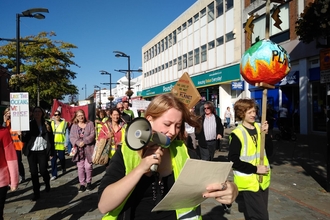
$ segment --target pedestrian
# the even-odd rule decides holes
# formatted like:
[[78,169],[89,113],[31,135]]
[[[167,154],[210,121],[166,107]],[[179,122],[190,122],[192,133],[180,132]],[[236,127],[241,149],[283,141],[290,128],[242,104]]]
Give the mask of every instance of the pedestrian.
[[226,121],[226,128],[230,128],[230,124],[232,116],[230,109],[230,107],[227,107],[227,108],[224,114],[224,117]]
[[[266,120],[260,127],[259,124],[255,122],[256,112],[256,102],[252,99],[240,99],[235,103],[234,108],[236,119],[243,121],[232,132],[230,136],[228,159],[233,162],[234,181],[237,185],[240,193],[243,197],[245,206],[244,215],[246,219],[265,220],[269,220],[268,207],[268,199],[270,180],[270,168],[268,159],[266,153],[264,156],[264,164],[260,166],[260,156],[261,150],[260,146],[261,142],[261,132],[268,133],[268,124]],[[262,182],[259,182],[260,175],[262,178]]]
[[95,125],[96,133],[95,131],[96,137],[97,140],[99,133],[101,129],[101,128],[108,119],[108,117],[105,110],[101,109],[96,111],[98,112],[98,116],[95,121]]
[[[123,142],[121,147],[117,150],[108,167],[99,187],[99,200],[98,207],[101,213],[107,213],[103,219],[123,219],[123,215],[127,219],[183,219],[182,215],[189,216],[189,219],[201,219],[199,206],[176,210],[151,212],[154,207],[167,193],[171,188],[183,167],[185,161],[191,157],[197,156],[185,146],[183,141],[185,129],[184,124],[186,122],[195,127],[201,126],[196,120],[196,116],[192,115],[183,103],[172,94],[163,94],[154,98],[149,105],[145,113],[146,118],[150,123],[153,130],[164,134],[171,139],[171,145],[167,148],[162,148],[153,144],[145,147],[138,151],[133,151],[128,147],[126,142]],[[199,196],[207,198],[213,197],[218,201],[228,204],[232,202],[237,195],[236,185],[231,182],[227,182],[227,189],[221,190],[224,184],[211,184],[207,186],[205,192]],[[149,171],[152,164],[158,164],[158,170],[155,172]]]
[[102,139],[100,138],[106,139],[111,142],[111,147],[109,155],[110,160],[121,143],[125,133],[126,124],[121,120],[120,116],[120,112],[117,108],[113,108],[111,109],[110,110],[110,118],[105,123],[102,127],[100,133],[98,140]]
[[94,149],[95,139],[95,130],[94,126],[92,122],[86,119],[85,112],[81,109],[76,111],[72,122],[73,122],[71,129],[70,136],[70,140],[73,146],[76,150],[72,160],[77,163],[78,172],[79,184],[80,182],[79,192],[90,191],[92,190],[92,172],[93,168],[92,163],[92,157]]
[[289,123],[288,116],[289,112],[286,104],[284,104],[279,108],[278,115],[279,113],[278,126],[282,129],[287,129],[288,127],[288,121]]
[[266,116],[266,121],[268,122],[269,126],[268,133],[270,136],[270,138],[273,138],[273,131],[275,120],[275,116],[277,112],[274,110],[272,105],[270,104],[267,105]]
[[63,119],[61,117],[61,112],[57,110],[54,113],[54,120],[52,120],[51,125],[54,136],[55,153],[54,154],[51,160],[51,175],[52,173],[51,181],[55,180],[56,179],[58,175],[57,164],[57,159],[61,160],[60,161],[61,166],[62,170],[62,174],[66,174],[66,165],[65,152],[68,145],[69,139],[68,123]]
[[121,115],[121,119],[122,117],[123,122],[127,124],[131,122],[132,120],[131,116],[124,112],[124,108],[123,103],[119,102],[119,104],[118,102],[116,106],[117,108],[118,110],[119,108]]
[[54,144],[54,136],[49,122],[45,120],[45,113],[42,108],[37,106],[32,110],[33,118],[30,122],[30,129],[23,137],[23,141],[25,144],[23,148],[23,153],[27,158],[31,175],[32,182],[34,195],[31,201],[37,201],[40,197],[40,185],[38,172],[38,168],[41,175],[43,179],[45,186],[45,191],[48,192],[50,191],[50,176],[48,170],[48,161],[53,157],[55,149]]
[[15,147],[17,158],[19,173],[19,183],[21,183],[25,181],[25,171],[24,166],[22,162],[22,151],[24,144],[21,139],[22,139],[22,135],[21,131],[13,131],[11,128],[11,118],[10,107],[6,108],[4,112],[3,123],[3,127],[6,127],[10,129],[10,132],[13,143]]
[[135,118],[134,113],[130,108],[129,110],[129,102],[127,101],[123,101],[124,112],[130,116],[131,117],[131,121],[132,120]]
[[1,175],[0,182],[0,220],[3,220],[3,212],[6,198],[8,190],[8,186],[10,185],[11,191],[15,191],[18,187],[19,175],[19,170],[17,161],[17,157],[11,135],[8,129],[0,125],[0,171]]
[[201,159],[209,161],[213,160],[214,155],[215,151],[218,147],[217,147],[219,143],[223,136],[224,128],[220,118],[218,115],[214,114],[215,108],[213,102],[209,101],[208,101],[204,103],[204,113],[202,116],[202,126],[200,132],[196,132],[196,138],[198,141],[199,150],[200,150]]
[[[186,122],[185,123],[186,140],[186,144],[188,148],[193,149],[191,150],[196,150],[197,148],[197,144],[195,132],[195,127],[194,127],[190,125]],[[194,112],[195,108],[194,107],[190,109],[191,114],[195,114]]]

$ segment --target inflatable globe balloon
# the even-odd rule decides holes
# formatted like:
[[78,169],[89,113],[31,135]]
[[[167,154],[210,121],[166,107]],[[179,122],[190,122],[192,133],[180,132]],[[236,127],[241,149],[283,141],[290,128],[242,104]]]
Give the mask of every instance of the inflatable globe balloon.
[[277,83],[286,76],[289,72],[291,67],[290,62],[290,58],[285,49],[279,45],[269,40],[263,40],[257,42],[250,48],[245,52],[241,60],[240,67],[240,72],[243,78],[250,84],[254,85],[257,83],[266,83],[272,85]]

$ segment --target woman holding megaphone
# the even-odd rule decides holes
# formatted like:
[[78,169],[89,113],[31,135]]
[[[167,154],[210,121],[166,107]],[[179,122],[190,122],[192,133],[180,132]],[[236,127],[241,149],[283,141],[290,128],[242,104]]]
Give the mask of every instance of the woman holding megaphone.
[[[190,158],[197,158],[193,151],[190,152],[184,144],[185,125],[183,124],[186,122],[197,129],[201,126],[196,116],[190,113],[187,107],[177,98],[172,94],[162,94],[153,99],[149,105],[145,113],[145,117],[151,125],[152,131],[161,133],[167,136],[171,141],[168,147],[162,147],[152,141],[140,150],[133,150],[131,146],[127,143],[127,138],[117,150],[112,159],[101,182],[99,189],[99,200],[98,207],[101,212],[106,214],[103,219],[201,219],[200,210],[200,206],[181,209],[170,211],[164,211],[150,212],[155,206],[167,193],[171,188],[183,167],[186,160]],[[224,204],[231,204],[235,199],[238,193],[236,185],[231,182],[219,184],[210,184],[200,196],[206,198],[216,198],[217,201]],[[153,165],[158,165],[156,171],[152,171]]]

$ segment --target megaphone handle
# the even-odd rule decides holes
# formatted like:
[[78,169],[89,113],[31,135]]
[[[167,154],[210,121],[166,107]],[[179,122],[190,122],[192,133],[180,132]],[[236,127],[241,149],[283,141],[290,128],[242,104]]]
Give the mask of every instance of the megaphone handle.
[[153,164],[152,166],[151,164],[150,170],[154,172],[156,172],[158,169],[158,164]]

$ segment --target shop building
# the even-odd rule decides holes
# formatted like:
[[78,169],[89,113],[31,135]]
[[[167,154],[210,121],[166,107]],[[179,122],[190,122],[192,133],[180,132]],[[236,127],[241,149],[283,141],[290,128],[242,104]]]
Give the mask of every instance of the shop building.
[[[279,107],[285,104],[288,108],[289,112],[289,118],[292,128],[301,134],[322,133],[326,132],[326,114],[325,116],[327,90],[326,85],[320,82],[320,61],[319,59],[320,49],[317,49],[315,43],[305,44],[301,42],[295,32],[295,23],[297,19],[304,10],[305,6],[311,1],[285,1],[286,3],[280,5],[277,3],[271,3],[271,14],[275,6],[280,6],[281,31],[273,25],[275,21],[270,18],[270,39],[284,48],[290,56],[291,64],[291,69],[288,75],[282,81],[275,85],[275,89],[268,90],[268,104],[271,104],[276,111]],[[250,42],[245,35],[242,39],[244,47],[243,51],[249,48],[256,40],[265,38],[265,23],[266,19],[265,12],[266,12],[265,1],[259,0],[244,0],[243,20],[248,18],[252,14],[256,16],[253,21],[254,29]],[[251,93],[251,97],[256,99],[261,107],[262,93],[262,89],[249,85],[248,88]]]
[[231,106],[238,98],[246,96],[247,88],[243,86],[237,86],[242,80],[239,71],[239,63],[241,58],[243,46],[241,46],[242,30],[242,20],[241,5],[242,1],[238,0],[198,0],[170,24],[153,38],[142,48],[143,58],[143,63],[142,94],[143,98],[150,99],[159,94],[170,92],[172,88],[183,73],[187,72],[192,79],[200,93],[205,99],[213,101],[218,108],[219,115],[222,116],[227,106]]

